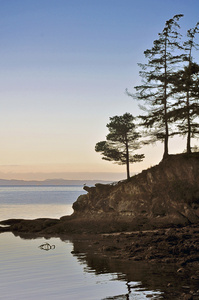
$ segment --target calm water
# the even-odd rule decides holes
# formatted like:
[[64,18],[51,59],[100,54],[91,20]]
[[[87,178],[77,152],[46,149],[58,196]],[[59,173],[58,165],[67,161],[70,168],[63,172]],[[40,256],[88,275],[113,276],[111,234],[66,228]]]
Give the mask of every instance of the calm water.
[[27,219],[43,217],[55,218],[59,218],[64,215],[70,215],[73,211],[72,207],[72,203],[75,202],[79,195],[86,193],[81,186],[41,186],[37,187],[31,186],[11,186],[7,187],[0,187],[0,203],[1,207],[0,214],[0,220],[11,218],[25,218]]
[[[139,289],[140,282],[132,281],[127,283],[125,273],[118,271],[111,270],[108,261],[100,261],[100,258],[96,257],[88,258],[85,253],[80,253],[76,256],[70,252],[74,249],[74,245],[72,241],[62,241],[56,237],[49,240],[42,239],[26,240],[14,236],[10,233],[4,233],[0,235],[0,294],[1,299],[18,300],[45,299],[56,300],[63,299],[74,300],[78,299],[85,300],[116,299],[146,299],[147,295],[151,295],[152,300],[154,295],[158,295],[161,293]],[[39,246],[46,242],[56,247],[48,251],[39,248]],[[92,260],[92,265],[88,265],[90,260]]]
[[[160,289],[165,282],[168,275],[166,270],[157,269],[157,266],[151,267],[138,263],[123,262],[87,253],[88,243],[81,240],[53,238],[47,240],[43,238],[37,239],[26,239],[17,237],[10,233],[2,233],[0,236],[0,298],[5,300],[32,299],[44,299],[57,300],[61,299],[70,300],[88,300],[115,299],[119,300],[128,299],[138,300],[147,299],[162,299]],[[0,187],[0,219],[17,218],[58,217],[72,213],[72,203],[76,200],[79,195],[84,193],[83,189],[79,186],[74,187]],[[38,246],[47,242],[54,247],[47,251]]]

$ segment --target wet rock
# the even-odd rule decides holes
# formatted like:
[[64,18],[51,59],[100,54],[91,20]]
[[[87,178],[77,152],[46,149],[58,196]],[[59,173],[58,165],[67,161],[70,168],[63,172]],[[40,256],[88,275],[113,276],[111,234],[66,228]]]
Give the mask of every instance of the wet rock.
[[106,246],[108,247],[104,247],[103,250],[104,251],[114,251],[120,249],[118,247],[112,246]]
[[184,294],[186,293],[182,294],[182,300],[193,300],[193,295],[189,294]]
[[196,275],[192,275],[191,278],[191,280],[199,280],[199,277]]
[[173,287],[173,283],[168,283],[167,286],[169,287]]
[[180,268],[176,271],[179,273],[184,273],[185,269],[184,271],[184,268]]

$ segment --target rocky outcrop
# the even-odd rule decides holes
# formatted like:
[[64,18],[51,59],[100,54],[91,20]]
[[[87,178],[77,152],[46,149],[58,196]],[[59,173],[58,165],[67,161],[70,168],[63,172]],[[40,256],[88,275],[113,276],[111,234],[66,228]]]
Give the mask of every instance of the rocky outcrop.
[[195,153],[191,155],[181,154],[183,155],[173,155],[164,160],[158,165],[142,172],[127,181],[119,182],[117,184],[109,185],[96,184],[96,187],[84,187],[89,192],[85,195],[81,195],[73,205],[74,211],[74,216],[82,217],[83,216],[90,219],[110,218],[114,218],[128,222],[133,223],[156,225],[170,225],[168,224],[184,225],[190,223],[195,223],[199,221],[199,154]]
[[74,213],[70,216],[61,217],[60,220],[40,219],[30,221],[26,220],[9,220],[0,223],[9,227],[0,228],[3,232],[8,230],[24,232],[36,232],[52,234],[71,233],[86,233],[109,232],[150,229],[174,226],[178,227],[199,222],[199,153],[194,153],[190,155],[185,154],[177,155],[172,155],[165,159],[158,165],[130,178],[130,180],[123,181],[113,184],[97,184],[93,187],[83,187],[88,193],[80,196],[73,205]]

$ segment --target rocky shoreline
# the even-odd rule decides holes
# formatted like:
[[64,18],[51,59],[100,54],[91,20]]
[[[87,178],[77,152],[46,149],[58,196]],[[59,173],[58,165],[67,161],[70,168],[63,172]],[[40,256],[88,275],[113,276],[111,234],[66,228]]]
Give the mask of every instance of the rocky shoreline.
[[[199,224],[193,224],[184,227],[159,229],[133,232],[129,232],[106,234],[100,234],[96,239],[96,236],[84,236],[85,244],[85,252],[94,253],[102,257],[107,257],[121,261],[146,263],[148,266],[152,265],[155,270],[160,264],[163,270],[171,267],[175,269],[176,275],[176,279],[168,277],[164,279],[164,287],[162,287],[164,292],[164,297],[160,299],[199,300]],[[73,252],[78,254],[78,248]],[[79,237],[80,242],[83,237]]]
[[167,282],[166,290],[171,290],[171,297],[166,299],[199,299],[199,153],[194,153],[188,156],[184,154],[171,156],[164,160],[159,165],[144,171],[129,180],[110,185],[97,184],[93,187],[85,187],[88,193],[79,197],[73,205],[74,213],[70,216],[64,216],[59,219],[49,219],[23,220],[11,219],[0,222],[0,232],[11,232],[22,237],[31,238],[39,236],[46,237],[59,237],[63,240],[69,234],[73,240],[78,239],[83,244],[86,240],[85,251],[95,253],[101,256],[108,256],[113,259],[148,263],[153,264],[176,265],[176,274],[187,284],[183,284],[180,294],[175,294],[173,283]]
[[[50,238],[53,237],[58,237],[63,240],[70,240],[74,242],[74,246],[73,255],[81,257],[81,253],[86,253],[91,256],[95,255],[99,258],[108,258],[112,266],[112,261],[122,261],[146,264],[156,270],[155,272],[165,272],[171,268],[172,270],[172,277],[164,275],[164,280],[161,284],[161,290],[165,293],[163,299],[195,300],[199,298],[199,223],[182,226],[176,226],[164,228],[158,228],[147,230],[130,231],[126,232],[99,233],[95,234],[86,232],[84,227],[84,232],[64,233],[53,232],[50,226],[51,230],[40,230],[41,222],[46,226],[53,225],[57,227],[60,220],[52,219],[39,219],[37,220],[11,220],[0,222],[11,226],[1,226],[1,232],[11,231],[11,228],[18,228],[18,230],[12,230],[13,234],[22,238],[30,239],[40,237]],[[20,225],[23,230],[20,232]],[[161,271],[158,270],[161,265]],[[174,276],[176,273],[176,279]]]
[[132,263],[144,263],[158,272],[160,265],[162,272],[172,269],[171,276],[164,277],[161,289],[164,293],[163,299],[195,300],[199,298],[199,223],[197,224],[192,224],[182,227],[165,228],[139,231],[90,234],[85,233],[79,234],[50,234],[38,232],[38,233],[19,232],[15,231],[14,235],[29,239],[40,237],[42,236],[47,238],[54,237],[58,237],[62,240],[69,240],[73,241],[74,245],[73,255],[81,257],[81,253],[85,253],[89,256],[95,256],[109,259],[109,262],[116,261],[120,261]]

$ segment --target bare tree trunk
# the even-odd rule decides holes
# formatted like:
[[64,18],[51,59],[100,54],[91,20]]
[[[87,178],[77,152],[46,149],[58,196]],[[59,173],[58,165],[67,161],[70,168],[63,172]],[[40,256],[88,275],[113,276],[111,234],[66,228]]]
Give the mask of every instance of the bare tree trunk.
[[187,108],[187,127],[188,131],[187,138],[187,153],[190,154],[191,152],[191,128],[190,111],[190,100],[189,95],[190,87],[191,71],[191,59],[192,49],[192,45],[191,45],[189,53],[189,60],[188,71],[188,75],[187,98],[186,100],[187,104],[186,102]]
[[163,159],[167,157],[168,157],[168,141],[169,133],[168,126],[167,109],[167,61],[166,57],[167,49],[167,40],[165,37],[165,51],[164,68],[164,76],[165,74],[164,83],[164,100],[163,98],[164,104],[164,115],[165,131],[164,146],[164,150]]
[[191,128],[190,115],[189,100],[189,93],[187,90],[187,128],[188,126],[187,130],[188,128],[187,141],[187,153],[190,154],[191,152]]
[[130,178],[130,170],[129,155],[129,149],[127,135],[125,138],[126,152],[126,162],[127,176],[127,180],[131,179]]
[[128,160],[126,164],[127,168],[127,179],[130,179],[130,171],[129,162]]

